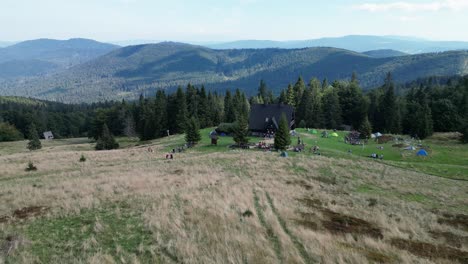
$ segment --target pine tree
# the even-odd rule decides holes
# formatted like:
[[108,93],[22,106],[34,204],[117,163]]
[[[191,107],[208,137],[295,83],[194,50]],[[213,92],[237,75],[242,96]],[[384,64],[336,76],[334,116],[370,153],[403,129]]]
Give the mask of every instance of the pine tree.
[[199,97],[198,118],[200,122],[200,126],[201,128],[210,127],[214,125],[210,117],[209,110],[208,100],[206,92],[205,87],[202,85],[201,89],[200,89],[198,97]]
[[306,89],[306,86],[302,76],[299,76],[299,77],[293,88],[294,92],[294,106],[298,106],[300,104],[301,100],[303,94]]
[[274,143],[275,148],[279,150],[286,150],[289,145],[291,144],[291,140],[289,132],[290,132],[290,128],[285,114],[283,113],[280,119],[279,123],[279,127],[275,134]]
[[249,140],[248,137],[249,132],[248,128],[248,124],[246,119],[243,115],[239,115],[236,121],[236,123],[234,127],[233,135],[233,139],[239,147],[241,145],[247,144]]
[[335,87],[330,89],[326,90],[322,99],[323,110],[324,124],[327,129],[337,129],[342,123],[342,116],[338,93],[337,93]]
[[193,116],[189,119],[189,120],[186,126],[185,135],[185,139],[188,145],[194,145],[198,143],[201,139],[200,128],[198,120]]
[[236,115],[235,110],[233,104],[233,99],[229,90],[227,90],[224,99],[224,108],[225,122],[230,123],[234,122],[236,118]]
[[295,95],[293,87],[290,83],[286,91],[286,103],[291,106],[296,106],[295,104],[296,98],[295,100]]
[[[175,131],[172,131],[172,133],[183,133],[185,130],[185,125],[187,124],[188,116],[187,104],[186,97],[181,87],[180,86],[177,90],[175,100],[176,113],[175,114]],[[171,118],[174,113],[168,113],[168,114]]]
[[365,116],[364,120],[361,124],[360,128],[359,129],[360,134],[361,132],[361,137],[369,139],[371,136],[372,131],[372,127],[367,116]]
[[273,103],[270,101],[269,92],[269,91],[266,84],[264,80],[262,79],[260,82],[259,88],[258,89],[258,93],[257,95],[262,102],[262,103],[267,104]]
[[283,89],[280,94],[279,98],[278,99],[278,103],[281,104],[287,104],[287,97],[286,90]]
[[30,151],[41,149],[42,147],[41,143],[39,139],[38,133],[34,124],[35,123],[31,123],[29,126],[28,130],[29,132],[28,137],[29,141],[27,146]]
[[119,148],[119,144],[116,142],[113,136],[110,132],[106,124],[104,124],[103,129],[101,135],[98,139],[95,148],[97,150],[108,150],[115,149]]
[[167,106],[168,108],[167,98],[165,92],[162,90],[158,90],[156,94],[156,96],[154,104],[154,119],[153,121],[155,125],[155,134],[156,138],[167,135],[165,131],[168,129],[168,125]]
[[384,124],[383,128],[386,133],[392,133],[396,134],[401,132],[400,129],[399,111],[394,90],[394,85],[391,73],[388,73],[385,80],[384,89],[384,93],[381,104],[380,104],[383,117]]

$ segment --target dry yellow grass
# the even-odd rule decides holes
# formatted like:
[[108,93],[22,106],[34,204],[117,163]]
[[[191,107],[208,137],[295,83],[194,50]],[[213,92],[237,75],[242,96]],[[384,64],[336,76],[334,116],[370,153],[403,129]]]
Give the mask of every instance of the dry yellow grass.
[[[176,155],[173,161],[164,160],[161,145],[154,145],[154,153],[147,152],[144,146],[110,151],[94,152],[89,144],[61,145],[48,146],[37,152],[4,152],[0,157],[0,216],[10,216],[18,209],[34,206],[44,206],[49,208],[46,215],[33,217],[22,221],[0,221],[0,264],[9,258],[26,263],[39,260],[30,249],[32,241],[23,227],[41,218],[52,219],[74,215],[121,202],[129,203],[131,209],[138,213],[144,228],[151,233],[151,250],[160,262],[211,263],[368,263],[376,262],[399,263],[445,263],[462,262],[468,253],[468,229],[443,220],[451,216],[468,213],[468,183],[441,178],[404,170],[369,161],[354,161],[316,156],[312,157],[300,156],[284,159],[273,153],[241,151],[230,151],[222,153],[203,153],[189,152]],[[106,230],[108,223],[98,218],[89,231],[84,225],[80,232],[91,232],[95,234],[78,242],[84,254],[75,262],[103,263],[140,262],[138,255],[132,255],[126,260],[119,258],[119,252],[127,253],[117,244],[115,255],[104,250],[87,253],[91,248],[101,249],[95,237]],[[392,241],[397,238],[447,247],[461,252],[461,257],[443,257],[426,256]],[[12,232],[25,241],[13,247],[4,238]],[[451,246],[443,234],[451,234],[461,241],[459,245]],[[38,168],[36,172],[24,171],[28,161],[33,161]],[[52,256],[51,261],[59,263],[65,256]],[[117,217],[122,214],[118,206],[112,213]],[[78,162],[82,153],[86,156],[87,162]],[[7,253],[2,247],[14,249]],[[243,215],[249,209],[251,216]]]

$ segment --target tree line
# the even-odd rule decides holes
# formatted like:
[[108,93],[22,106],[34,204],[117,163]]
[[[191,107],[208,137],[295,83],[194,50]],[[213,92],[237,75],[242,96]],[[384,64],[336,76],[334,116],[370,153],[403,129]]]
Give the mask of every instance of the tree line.
[[242,91],[238,89],[232,92],[228,90],[222,94],[189,84],[185,88],[179,87],[175,93],[168,94],[163,90],[158,90],[154,96],[142,96],[136,101],[106,102],[95,104],[70,105],[50,102],[25,103],[20,101],[0,101],[0,141],[25,139],[29,133],[28,128],[32,123],[39,133],[51,130],[57,138],[86,136],[98,140],[107,128],[109,135],[120,136],[138,137],[142,140],[149,140],[173,134],[185,133],[187,126],[201,128],[217,126],[221,123],[238,123],[247,124],[251,104],[289,104],[295,108],[295,119],[298,127],[341,129],[346,124],[368,136],[371,131],[385,133],[399,134],[403,133],[422,138],[428,137],[435,131],[445,132],[454,131],[467,132],[468,116],[468,76],[463,78],[449,78],[443,83],[426,81],[416,82],[406,86],[395,85],[392,76],[388,74],[383,85],[366,93],[360,88],[358,76],[354,73],[349,81],[333,81],[313,79],[306,83],[301,76],[275,96],[264,81],[260,81],[257,94],[249,97]]

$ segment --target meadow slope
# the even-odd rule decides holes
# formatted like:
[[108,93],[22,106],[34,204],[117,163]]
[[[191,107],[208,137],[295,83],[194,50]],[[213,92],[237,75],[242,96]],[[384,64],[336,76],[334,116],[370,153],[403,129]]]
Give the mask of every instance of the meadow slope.
[[[72,139],[43,142],[43,150],[32,152],[25,150],[26,142],[0,143],[0,263],[257,263],[468,263],[468,182],[436,176],[361,157],[350,158],[340,152],[324,149],[321,156],[300,153],[287,158],[278,158],[278,153],[242,150],[230,150],[226,147],[230,139],[223,138],[219,147],[207,146],[208,139],[205,132],[202,144],[183,153],[176,153],[173,161],[164,159],[166,151],[183,143],[183,135],[143,143],[126,139],[121,140],[122,149],[96,152],[88,139]],[[26,173],[25,168],[29,161],[33,161],[39,170]],[[85,162],[78,161],[82,153],[86,158]],[[146,151],[150,145],[154,153]]]

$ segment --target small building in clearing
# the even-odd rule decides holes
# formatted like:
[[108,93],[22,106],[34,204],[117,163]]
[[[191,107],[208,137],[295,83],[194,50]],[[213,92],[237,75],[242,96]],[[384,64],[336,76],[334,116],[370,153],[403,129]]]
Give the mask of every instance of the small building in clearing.
[[43,132],[43,135],[46,140],[50,140],[54,139],[54,137],[51,131],[45,131],[47,132]]
[[278,128],[280,119],[283,113],[285,114],[289,125],[290,129],[294,129],[295,125],[294,113],[294,109],[292,106],[281,104],[253,104],[251,106],[249,122],[249,130],[255,135],[261,135],[265,133],[271,132],[275,132]]

